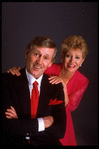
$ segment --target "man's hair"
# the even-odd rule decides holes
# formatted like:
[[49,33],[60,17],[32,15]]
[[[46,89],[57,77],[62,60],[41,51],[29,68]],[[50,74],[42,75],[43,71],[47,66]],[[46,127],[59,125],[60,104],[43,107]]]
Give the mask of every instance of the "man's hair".
[[56,45],[49,37],[45,36],[37,36],[33,38],[30,43],[26,46],[26,50],[29,52],[37,47],[41,47],[52,48],[54,49],[54,53],[52,59],[52,61],[55,61],[57,56],[57,49]]

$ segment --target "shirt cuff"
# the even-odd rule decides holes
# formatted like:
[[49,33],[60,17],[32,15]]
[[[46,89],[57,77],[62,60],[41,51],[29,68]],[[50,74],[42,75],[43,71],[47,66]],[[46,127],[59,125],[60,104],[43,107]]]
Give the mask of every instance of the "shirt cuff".
[[44,131],[45,130],[45,126],[44,123],[43,118],[37,118],[38,120],[38,132]]

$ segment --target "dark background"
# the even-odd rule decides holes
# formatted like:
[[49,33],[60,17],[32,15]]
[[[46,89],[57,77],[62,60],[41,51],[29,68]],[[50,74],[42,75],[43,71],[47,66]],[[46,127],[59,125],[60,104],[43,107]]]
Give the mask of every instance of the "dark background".
[[2,72],[6,72],[10,68],[15,66],[19,66],[24,67],[25,65],[25,48],[27,44],[31,41],[34,36],[43,35],[49,36],[56,44],[58,48],[58,53],[57,62],[61,62],[60,55],[60,49],[63,38],[64,39],[70,35],[81,35],[86,41],[89,47],[90,52],[89,53],[81,68],[78,70],[82,73],[89,79],[89,85],[80,103],[80,104],[76,110],[72,112],[72,116],[78,145],[97,145],[98,143],[97,135],[98,131],[98,84],[97,86],[98,78],[98,3],[94,2],[22,2],[24,3],[18,2],[3,2],[2,5]]

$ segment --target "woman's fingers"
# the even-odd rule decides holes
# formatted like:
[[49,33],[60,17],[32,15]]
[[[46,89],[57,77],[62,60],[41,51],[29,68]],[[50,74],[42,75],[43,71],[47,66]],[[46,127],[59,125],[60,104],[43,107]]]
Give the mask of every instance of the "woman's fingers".
[[49,82],[53,84],[57,84],[63,81],[62,80],[60,77],[55,76],[51,76],[49,79]]
[[7,72],[12,74],[13,75],[21,76],[20,75],[22,74],[18,71],[21,69],[20,65],[19,67],[14,67],[8,70]]

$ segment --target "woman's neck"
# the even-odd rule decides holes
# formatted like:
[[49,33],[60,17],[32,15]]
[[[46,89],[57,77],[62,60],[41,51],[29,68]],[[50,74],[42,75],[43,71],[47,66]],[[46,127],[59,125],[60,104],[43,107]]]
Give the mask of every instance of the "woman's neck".
[[66,83],[67,84],[74,74],[76,72],[68,72],[64,67],[61,69],[60,76],[63,80],[65,84]]

